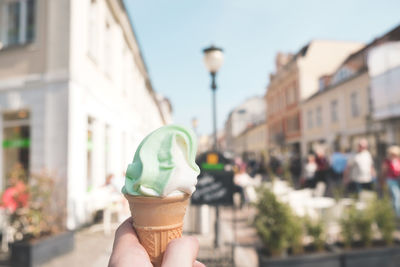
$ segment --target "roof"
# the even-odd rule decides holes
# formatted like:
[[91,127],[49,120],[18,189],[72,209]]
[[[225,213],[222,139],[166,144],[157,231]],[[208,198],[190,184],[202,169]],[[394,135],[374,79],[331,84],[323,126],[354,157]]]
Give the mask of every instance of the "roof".
[[[329,75],[333,77],[342,67],[354,60],[358,57],[366,54],[369,50],[371,48],[387,42],[400,40],[400,24],[394,28],[381,36],[376,38],[365,46],[357,51],[349,55],[337,69],[333,73]],[[308,98],[305,102],[307,102],[312,99],[343,84],[344,83],[349,81],[359,76],[368,71],[368,67],[366,63],[352,75],[345,79],[333,84],[328,85],[324,90],[319,91],[314,94]]]
[[347,78],[342,80],[339,82],[328,86],[323,89],[325,90],[318,91],[305,100],[304,102],[308,102],[318,96],[324,94],[324,93],[333,89],[343,84],[356,78],[360,76],[368,71],[367,68],[362,68],[357,72]]

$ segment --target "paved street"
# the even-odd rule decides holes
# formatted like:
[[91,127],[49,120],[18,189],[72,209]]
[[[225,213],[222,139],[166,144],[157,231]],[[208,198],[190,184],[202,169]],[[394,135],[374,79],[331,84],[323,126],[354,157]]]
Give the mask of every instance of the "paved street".
[[[41,267],[60,267],[81,266],[90,267],[107,266],[109,257],[111,252],[115,229],[118,225],[113,225],[113,229],[112,234],[105,236],[100,225],[95,225],[84,229],[76,233],[75,238],[75,248],[73,252],[57,258],[46,263]],[[232,256],[231,245],[234,240],[233,217],[232,209],[224,207],[221,211],[221,248],[216,250],[213,247],[213,235],[196,235],[200,243],[199,259],[206,263],[207,267],[218,266],[233,266],[229,260]],[[249,267],[258,266],[257,257],[254,247],[259,242],[254,229],[248,225],[254,213],[253,209],[245,208],[236,214],[237,224],[235,258],[236,266],[241,267]]]
[[113,229],[113,233],[109,235],[104,235],[102,230],[101,225],[96,225],[84,229],[76,233],[75,238],[75,249],[70,253],[49,261],[41,267],[62,267],[81,266],[90,267],[107,266],[110,253],[111,253],[115,228],[116,230],[117,225],[114,225]]

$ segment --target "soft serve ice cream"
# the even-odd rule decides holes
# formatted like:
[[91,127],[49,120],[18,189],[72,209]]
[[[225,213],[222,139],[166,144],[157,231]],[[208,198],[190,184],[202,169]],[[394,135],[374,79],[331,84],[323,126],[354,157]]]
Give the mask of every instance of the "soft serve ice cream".
[[197,146],[197,141],[195,135],[191,130],[181,126],[175,125],[167,125],[156,130],[149,134],[140,144],[135,154],[133,161],[128,167],[126,173],[125,185],[122,190],[123,193],[135,196],[141,196],[164,197],[179,194],[186,193],[190,195],[194,192],[200,170],[195,161]]

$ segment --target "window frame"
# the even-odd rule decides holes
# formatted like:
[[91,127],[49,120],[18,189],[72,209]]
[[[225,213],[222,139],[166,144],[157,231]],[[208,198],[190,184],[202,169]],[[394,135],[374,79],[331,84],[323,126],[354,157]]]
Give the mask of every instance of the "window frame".
[[308,129],[312,129],[314,127],[313,124],[313,110],[311,109],[310,108],[307,112],[307,127]]
[[322,106],[317,106],[316,109],[316,127],[321,127],[323,125],[322,118]]
[[353,118],[355,118],[359,117],[361,112],[360,111],[359,95],[358,91],[353,91],[350,95],[350,102],[351,114]]
[[335,99],[333,100],[332,100],[330,104],[331,112],[331,122],[334,123],[338,122],[339,118],[338,117],[338,101],[339,100]]
[[[6,0],[0,4],[0,14],[1,12],[0,21],[0,51],[7,48],[21,46],[35,42],[36,34],[36,12],[36,8],[37,0]],[[14,4],[18,4],[18,27],[17,40],[10,43],[10,37],[8,33],[9,29],[9,21],[10,15],[9,11],[10,5]],[[29,15],[32,14],[32,25],[29,25]],[[31,5],[32,10],[28,10],[30,5]],[[30,27],[32,27],[32,31],[30,32]]]

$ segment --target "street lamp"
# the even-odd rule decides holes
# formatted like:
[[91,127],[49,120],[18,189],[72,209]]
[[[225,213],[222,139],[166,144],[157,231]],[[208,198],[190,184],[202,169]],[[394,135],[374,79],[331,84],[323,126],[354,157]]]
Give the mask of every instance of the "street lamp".
[[[216,75],[218,71],[222,65],[224,57],[223,56],[223,50],[212,45],[211,46],[203,50],[204,54],[204,62],[206,67],[210,73],[211,77],[212,100],[213,118],[213,134],[214,138],[213,151],[217,151],[218,147],[217,146],[217,134],[216,101],[216,91],[217,87],[215,81]],[[216,204],[215,211],[215,233],[214,246],[215,248],[219,247],[219,208]]]
[[213,147],[215,152],[217,149],[217,131],[216,104],[216,90],[217,88],[215,78],[218,71],[222,65],[223,63],[224,58],[223,54],[223,50],[212,45],[210,47],[206,48],[203,50],[204,54],[204,62],[206,67],[210,73],[212,82],[211,83],[212,94],[213,116],[213,130],[214,142]]

